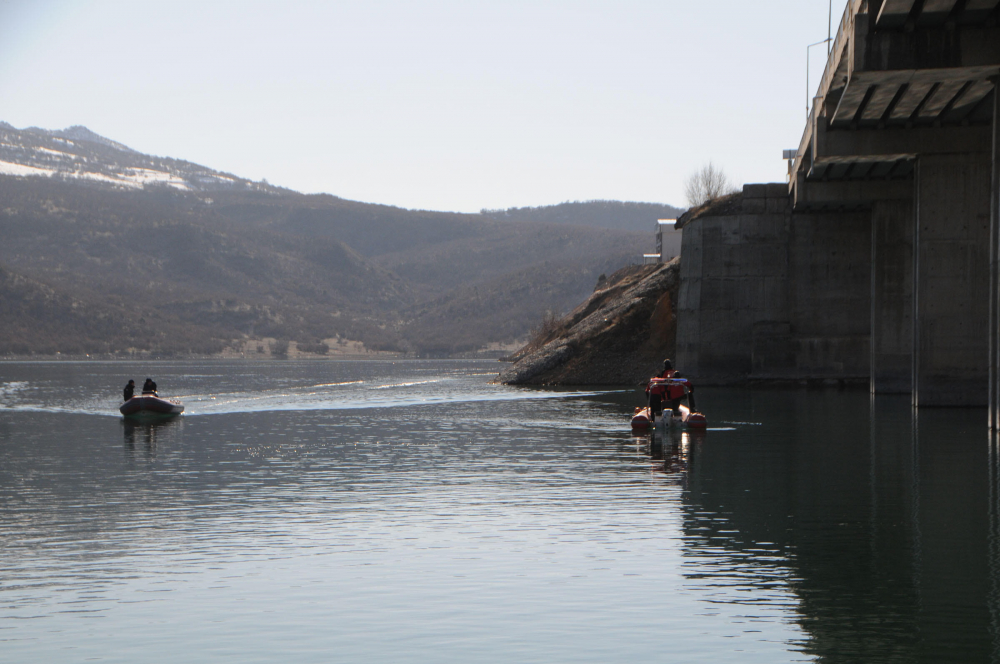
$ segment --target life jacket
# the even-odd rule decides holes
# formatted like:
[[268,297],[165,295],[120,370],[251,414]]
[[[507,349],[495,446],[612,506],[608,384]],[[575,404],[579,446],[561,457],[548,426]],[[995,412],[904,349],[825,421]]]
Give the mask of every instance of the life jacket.
[[667,394],[668,384],[667,380],[659,377],[653,377],[647,385],[646,390],[647,395],[657,395],[662,399],[660,400],[667,398]]
[[682,378],[681,379],[671,378],[669,383],[667,385],[667,399],[672,400],[682,398],[688,391],[689,384],[687,380]]
[[690,384],[686,378],[674,378],[676,370],[667,370],[660,376],[652,378],[648,384],[645,392],[650,395],[659,395],[662,400],[670,401],[681,398],[690,391]]

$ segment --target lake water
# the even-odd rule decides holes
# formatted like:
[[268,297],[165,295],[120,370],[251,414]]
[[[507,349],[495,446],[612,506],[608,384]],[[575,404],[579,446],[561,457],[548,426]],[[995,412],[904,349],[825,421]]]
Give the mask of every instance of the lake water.
[[[1000,508],[997,449],[988,436],[982,409],[926,410],[914,418],[906,397],[871,398],[858,391],[701,389],[698,400],[712,427],[700,435],[677,430],[635,437],[627,421],[643,394],[635,389],[549,390],[489,385],[500,365],[474,361],[264,362],[219,361],[155,363],[1,363],[0,372],[0,662],[1000,662]],[[125,380],[149,376],[188,407],[184,417],[159,425],[127,425],[116,413]]]

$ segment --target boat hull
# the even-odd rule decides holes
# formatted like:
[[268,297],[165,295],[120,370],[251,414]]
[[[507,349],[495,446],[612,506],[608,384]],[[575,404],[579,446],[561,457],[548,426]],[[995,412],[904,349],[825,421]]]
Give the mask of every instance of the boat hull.
[[633,417],[631,421],[631,425],[633,429],[648,429],[652,424],[652,419],[649,408],[639,408],[635,408]]
[[707,419],[703,413],[692,411],[686,406],[682,404],[678,406],[677,411],[673,417],[674,421],[679,421],[691,428],[707,428]]
[[119,408],[120,412],[124,417],[132,419],[162,419],[176,416],[184,412],[184,406],[178,402],[173,401],[150,395],[136,396],[126,402]]
[[[692,411],[681,403],[675,413],[668,409],[664,409],[662,418],[656,422],[669,423],[686,426],[693,429],[703,429],[707,427],[707,419],[703,413]],[[636,407],[631,423],[632,428],[636,430],[648,429],[653,426],[653,420],[648,407],[642,408]]]

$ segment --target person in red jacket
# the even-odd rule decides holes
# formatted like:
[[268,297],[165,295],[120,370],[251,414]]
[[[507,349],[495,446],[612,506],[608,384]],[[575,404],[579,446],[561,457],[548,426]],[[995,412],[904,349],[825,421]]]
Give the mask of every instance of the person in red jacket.
[[681,402],[686,400],[690,409],[695,411],[694,386],[678,372],[674,370],[670,359],[665,359],[663,365],[663,369],[658,378],[669,379],[665,382],[654,382],[647,385],[646,392],[649,399],[650,412],[658,416],[662,411],[662,402],[667,401],[673,411],[676,411]]
[[658,381],[650,381],[647,385],[645,390],[651,419],[654,419],[662,413],[662,402],[666,395],[666,384]]

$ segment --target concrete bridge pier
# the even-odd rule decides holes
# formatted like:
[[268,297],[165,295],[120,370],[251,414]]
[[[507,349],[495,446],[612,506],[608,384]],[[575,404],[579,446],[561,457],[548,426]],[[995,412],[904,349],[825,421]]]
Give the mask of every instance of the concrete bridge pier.
[[912,389],[913,307],[913,238],[914,226],[912,201],[904,199],[874,201],[872,205],[871,338],[871,365],[870,388],[872,393],[910,394]]
[[986,406],[988,401],[988,374],[990,298],[990,204],[991,164],[986,153],[918,155],[914,174],[914,296],[913,385],[912,398],[914,406]]
[[678,315],[677,356],[698,379],[868,382],[872,393],[910,393],[913,406],[989,406],[990,427],[1000,431],[1000,0],[926,0],[848,0],[798,148],[790,152],[787,198],[777,185],[744,187],[743,195],[688,212],[677,221],[684,230]]
[[997,157],[1000,121],[1000,0],[916,2],[912,0],[848,0],[804,133],[789,169],[794,212],[867,209],[871,216],[871,343],[870,384],[872,392],[910,392],[914,406],[989,406],[991,426],[1000,429],[1000,176]]

